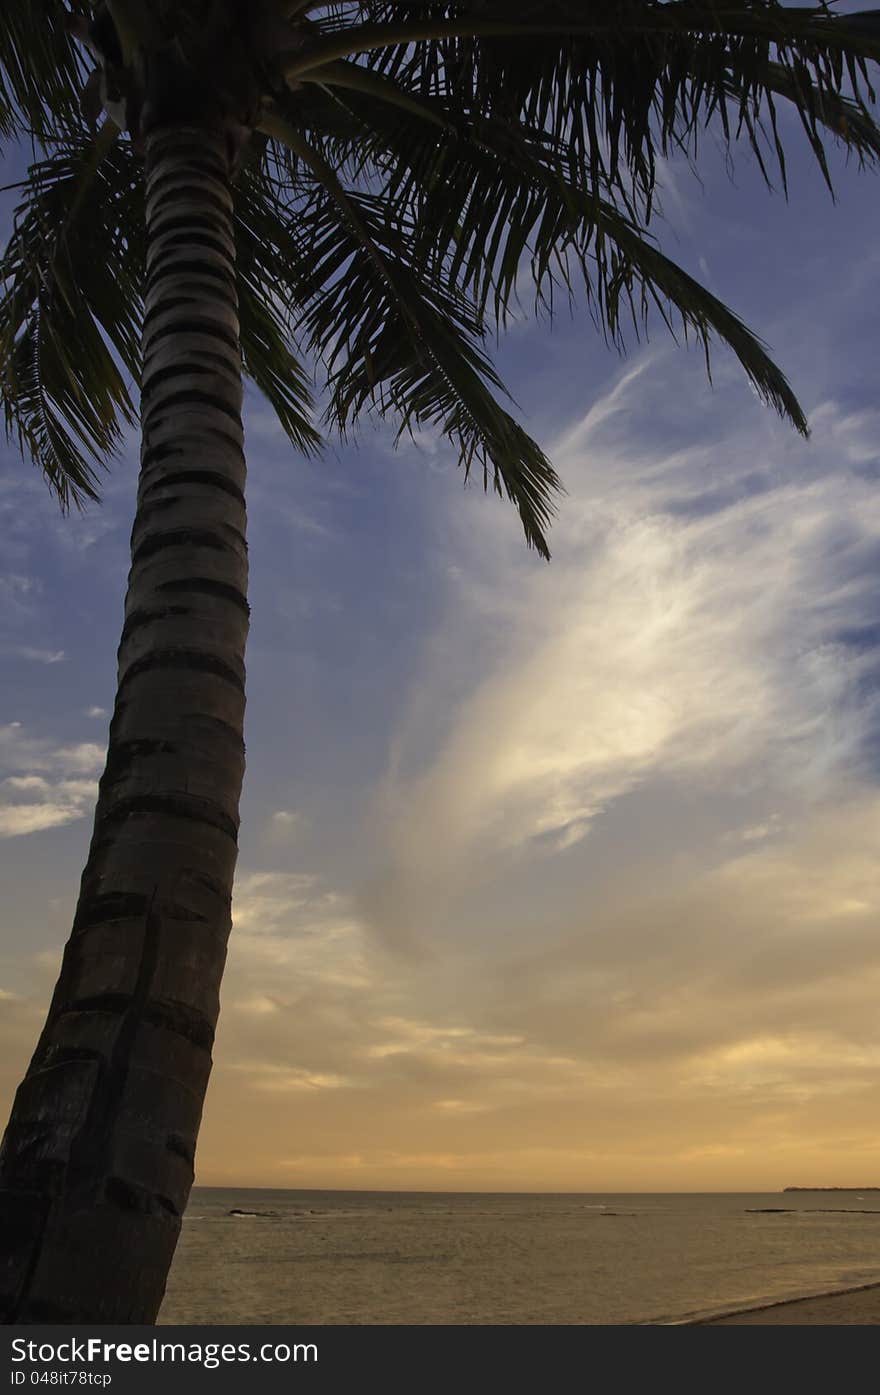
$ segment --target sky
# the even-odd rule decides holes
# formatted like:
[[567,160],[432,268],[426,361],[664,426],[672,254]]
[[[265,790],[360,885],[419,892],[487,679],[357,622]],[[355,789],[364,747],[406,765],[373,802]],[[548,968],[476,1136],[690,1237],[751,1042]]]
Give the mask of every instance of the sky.
[[[880,416],[878,350],[880,179],[835,159],[836,205],[790,125],[790,199],[768,194],[745,150],[730,177],[717,144],[706,139],[695,178],[682,164],[665,165],[661,243],[768,342],[810,417],[809,442],[760,404],[731,355],[718,349],[709,385],[700,350],[673,344],[662,325],[621,359],[579,311],[548,326],[525,311],[502,340],[497,359],[523,422],[549,453],[565,483],[547,565],[526,548],[512,507],[463,483],[449,448],[428,433],[394,450],[392,429],[365,423],[355,445],[330,446],[320,461],[299,460],[258,398],[246,403],[252,590],[246,773],[234,918],[212,1077],[196,1161],[200,1184],[322,1188],[597,1191],[770,1190],[790,1184],[880,1184],[880,860]],[[33,468],[4,446],[0,458],[0,1111],[5,1112],[37,1040],[72,917],[112,706],[137,464],[134,437],[109,475],[102,505],[63,519]]]

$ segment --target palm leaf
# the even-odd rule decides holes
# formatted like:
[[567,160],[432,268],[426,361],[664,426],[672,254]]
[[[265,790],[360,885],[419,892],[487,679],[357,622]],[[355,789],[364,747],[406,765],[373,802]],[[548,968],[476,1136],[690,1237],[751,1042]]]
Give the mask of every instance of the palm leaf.
[[[362,409],[397,411],[402,428],[431,422],[453,438],[466,471],[476,462],[497,489],[515,499],[529,540],[544,553],[555,476],[545,458],[495,398],[502,388],[483,347],[487,324],[507,318],[529,273],[539,305],[552,310],[556,296],[584,293],[598,327],[622,347],[628,324],[640,334],[653,310],[708,346],[713,337],[729,344],[760,394],[804,431],[805,419],[783,375],[740,319],[662,252],[650,235],[658,153],[681,149],[693,158],[705,127],[714,121],[729,148],[744,140],[768,175],[771,157],[785,182],[785,157],[777,120],[779,105],[793,106],[828,182],[827,130],[868,164],[880,154],[868,65],[880,57],[880,11],[840,16],[823,3],[807,7],[753,0],[365,0],[333,4],[278,0],[300,32],[295,52],[261,52],[264,125],[276,138],[243,169],[234,188],[243,367],[269,399],[294,446],[311,451],[319,444],[303,350],[329,363],[329,420],[345,429]],[[33,165],[3,266],[0,356],[7,428],[38,461],[64,501],[95,492],[95,462],[113,448],[133,410],[124,377],[137,374],[142,246],[140,166],[127,145],[103,156],[85,135],[75,109],[85,69],[68,32],[63,0],[8,0],[0,15],[0,136],[32,128],[40,138],[61,137],[56,156]],[[128,51],[154,43],[138,26],[156,20],[198,67],[211,39],[193,3],[113,0]],[[277,79],[285,70],[295,90],[281,91]]]
[[598,189],[589,190],[571,181],[569,150],[545,133],[497,118],[455,116],[435,99],[421,120],[398,121],[393,102],[373,90],[351,89],[344,98],[363,123],[363,138],[376,166],[389,155],[392,173],[386,177],[383,196],[401,213],[405,208],[414,245],[410,255],[427,275],[446,279],[456,293],[472,301],[479,320],[489,313],[503,321],[520,292],[523,268],[529,271],[540,302],[552,309],[554,286],[572,290],[572,261],[599,325],[622,348],[627,324],[646,330],[652,306],[671,328],[673,315],[708,348],[713,335],[731,347],[761,397],[806,432],[805,417],[785,377],[741,320],[657,248],[641,231],[631,204],[618,205]]
[[[142,166],[128,143],[116,140],[118,132],[109,121],[95,138],[80,130],[46,159],[33,164],[21,184],[13,234],[0,263],[0,379],[7,436],[38,464],[63,507],[98,498],[98,471],[118,450],[125,431],[137,418],[129,384],[140,379],[144,220]],[[267,182],[250,171],[235,186],[235,230],[239,249],[237,282],[243,369],[268,399],[295,448],[313,452],[321,442],[312,420],[309,377],[291,346],[290,305],[286,310],[278,292],[293,269],[283,257],[285,212],[269,197]]]
[[302,285],[298,293],[306,298],[302,325],[314,350],[328,362],[330,395],[329,418],[342,431],[367,406],[398,416],[398,438],[414,425],[438,427],[456,446],[467,479],[475,465],[497,493],[506,495],[518,509],[527,543],[549,558],[545,531],[553,512],[552,497],[560,481],[543,452],[497,401],[493,391],[504,388],[478,344],[484,330],[480,316],[442,273],[428,277],[412,255],[412,229],[397,221],[394,205],[381,197],[344,186],[336,174],[295,129],[276,116],[263,122],[268,135],[285,143],[314,176],[315,187],[307,206],[298,210],[297,227],[311,266],[311,286]]
[[[694,144],[707,119],[717,114],[729,139],[732,130],[728,111],[749,111],[750,121],[733,123],[763,157],[762,111],[772,123],[774,84],[762,81],[772,60],[787,76],[787,98],[809,114],[805,81],[816,98],[833,100],[849,82],[856,105],[865,113],[865,95],[872,97],[866,62],[880,58],[880,29],[875,11],[853,16],[834,15],[823,5],[807,9],[758,0],[737,4],[661,2],[650,0],[552,0],[541,5],[465,0],[458,5],[362,4],[349,8],[349,24],[317,24],[307,42],[284,63],[292,80],[330,80],[341,58],[357,56],[357,64],[388,77],[407,96],[445,98],[453,108],[523,123],[565,142],[591,181],[638,188],[650,207],[656,148]],[[781,156],[782,146],[774,137],[771,147]]]
[[319,449],[322,439],[312,420],[313,408],[310,377],[296,348],[295,331],[296,288],[308,270],[308,262],[287,232],[288,212],[279,203],[265,172],[246,168],[234,186],[234,227],[237,251],[237,285],[243,370],[269,401],[294,448],[310,455]]
[[3,0],[0,10],[0,137],[9,138],[22,134],[33,134],[41,142],[63,129],[74,128],[79,122],[79,97],[85,76],[85,66],[68,27],[69,12],[56,0]]
[[7,437],[16,437],[22,451],[31,454],[64,507],[97,496],[97,469],[119,448],[124,424],[132,424],[136,415],[124,373],[134,378],[139,372],[143,209],[138,168],[129,147],[114,139],[118,133],[109,122],[97,137],[70,137],[53,155],[32,165],[22,186],[23,198],[15,214],[14,231],[0,263],[0,370]]

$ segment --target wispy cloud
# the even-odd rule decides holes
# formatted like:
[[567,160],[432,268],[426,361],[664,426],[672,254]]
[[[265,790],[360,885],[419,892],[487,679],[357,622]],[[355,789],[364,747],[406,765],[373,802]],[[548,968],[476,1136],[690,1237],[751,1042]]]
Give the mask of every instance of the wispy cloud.
[[297,838],[307,826],[308,820],[302,812],[296,810],[278,809],[273,812],[269,819],[269,833],[273,844],[286,844]]
[[90,742],[56,745],[45,739],[29,736],[19,721],[0,726],[0,771],[29,772],[24,774],[0,774],[0,838],[17,837],[65,825],[90,813],[97,794],[96,778],[104,762],[104,748]]
[[245,983],[259,983],[265,992],[273,975],[295,974],[300,981],[313,980],[340,985],[362,985],[369,973],[364,959],[363,928],[353,912],[348,897],[324,888],[313,874],[274,871],[244,872],[237,878],[234,892],[232,952]]
[[28,660],[48,665],[53,665],[63,661],[66,657],[64,650],[51,650],[24,646],[12,651],[17,655]]
[[[880,499],[860,469],[870,451],[871,422],[849,419],[832,403],[819,412],[806,469],[793,470],[788,443],[767,419],[751,419],[745,432],[739,415],[694,413],[699,445],[673,452],[653,444],[649,418],[663,398],[667,357],[641,360],[561,438],[553,452],[570,492],[554,534],[555,560],[538,574],[513,565],[513,549],[520,545],[510,518],[483,515],[479,540],[469,522],[462,529],[468,572],[483,575],[481,602],[474,615],[458,598],[448,617],[445,653],[484,653],[484,663],[451,714],[430,703],[427,674],[404,743],[398,746],[378,810],[387,830],[388,865],[378,906],[373,887],[363,902],[386,936],[395,913],[404,921],[526,850],[546,856],[572,847],[622,797],[655,781],[674,779],[723,795],[724,786],[779,788],[817,798],[830,780],[871,778],[880,716],[878,688],[869,680],[880,657],[880,635],[866,628],[863,644],[845,642],[874,616],[874,561],[880,546]],[[426,746],[438,752],[426,768],[420,753]],[[434,733],[439,726],[449,733],[438,748]]]

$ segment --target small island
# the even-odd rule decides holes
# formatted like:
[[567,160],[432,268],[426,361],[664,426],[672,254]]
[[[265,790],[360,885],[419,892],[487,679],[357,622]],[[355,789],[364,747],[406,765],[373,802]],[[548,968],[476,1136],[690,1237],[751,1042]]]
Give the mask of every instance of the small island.
[[784,1193],[806,1192],[817,1193],[855,1193],[876,1192],[880,1191],[880,1186],[866,1186],[862,1187],[842,1186],[820,1186],[816,1187],[794,1186],[788,1186],[783,1189]]

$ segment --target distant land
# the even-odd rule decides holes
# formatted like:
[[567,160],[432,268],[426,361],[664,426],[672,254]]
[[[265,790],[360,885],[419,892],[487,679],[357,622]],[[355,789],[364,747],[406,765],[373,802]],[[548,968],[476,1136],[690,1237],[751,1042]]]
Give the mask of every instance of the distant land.
[[794,1186],[789,1186],[782,1189],[784,1193],[796,1192],[809,1192],[813,1193],[820,1192],[849,1192],[853,1193],[876,1192],[880,1191],[880,1186],[847,1187],[839,1186],[822,1186],[816,1187]]

